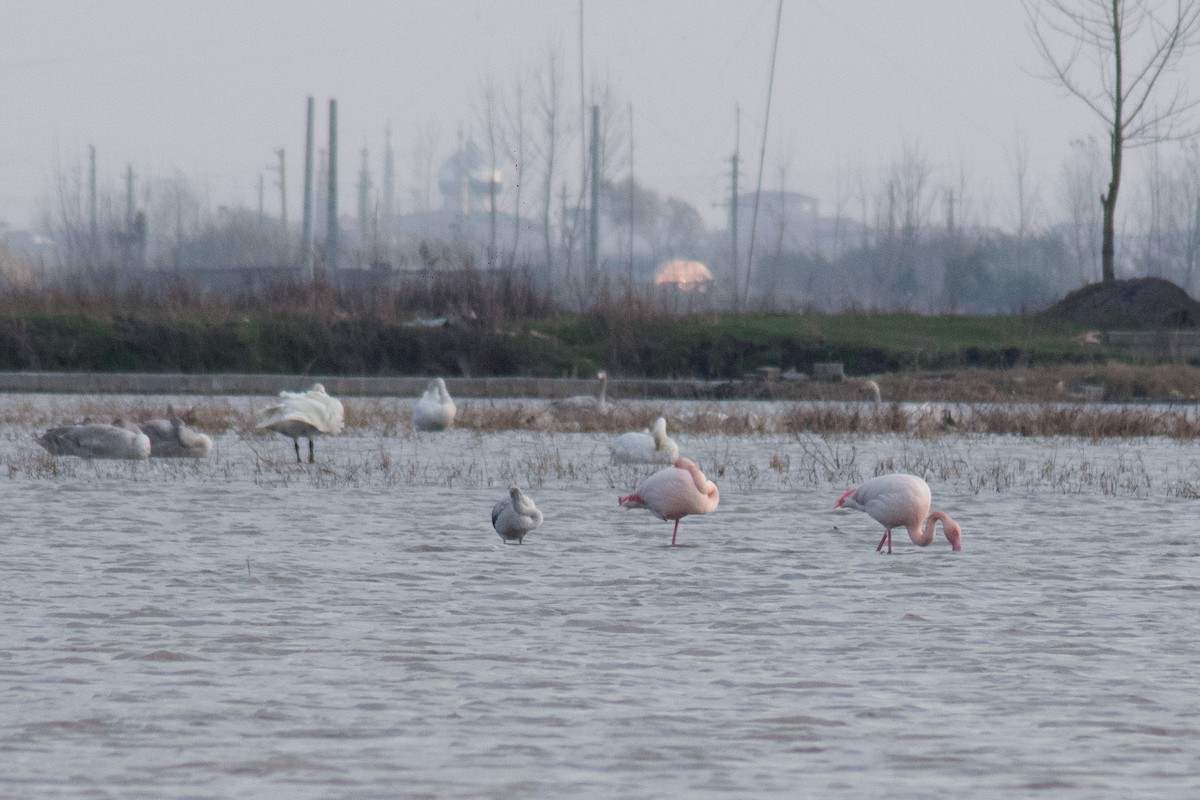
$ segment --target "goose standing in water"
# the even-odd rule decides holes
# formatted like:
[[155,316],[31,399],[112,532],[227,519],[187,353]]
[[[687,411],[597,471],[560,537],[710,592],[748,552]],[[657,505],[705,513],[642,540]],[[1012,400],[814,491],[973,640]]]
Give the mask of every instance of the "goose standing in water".
[[181,416],[177,414],[173,406],[168,406],[168,418],[148,420],[137,424],[140,430],[148,436],[151,442],[151,457],[206,458],[212,453],[213,441],[208,435],[194,431],[186,425]]
[[518,486],[512,485],[509,491],[509,497],[500,501],[494,506],[491,517],[494,529],[505,543],[515,542],[521,544],[525,535],[539,527],[543,520],[543,514],[536,506],[531,498],[524,494]]
[[655,422],[651,432],[628,432],[618,437],[611,446],[611,458],[614,463],[672,464],[679,456],[679,446],[667,435],[665,418],[660,416]]
[[266,418],[256,427],[272,430],[285,436],[292,438],[298,463],[302,463],[298,438],[308,437],[309,449],[308,463],[314,463],[314,451],[313,438],[317,435],[335,435],[340,433],[344,426],[344,408],[341,402],[327,394],[322,384],[316,383],[309,390],[302,392],[280,391],[278,403],[265,409]]
[[611,410],[606,398],[607,375],[605,371],[599,371],[596,376],[600,381],[600,387],[598,395],[579,395],[552,401],[549,407],[550,412],[556,420],[579,420],[598,415],[604,416]]
[[456,406],[447,389],[444,379],[439,377],[429,383],[413,412],[412,419],[414,427],[420,431],[442,431],[452,426],[456,413]]
[[76,456],[89,459],[98,458],[139,460],[149,458],[151,451],[151,440],[134,425],[132,430],[127,427],[103,423],[86,423],[75,425],[63,426],[49,429],[35,441],[54,456]]

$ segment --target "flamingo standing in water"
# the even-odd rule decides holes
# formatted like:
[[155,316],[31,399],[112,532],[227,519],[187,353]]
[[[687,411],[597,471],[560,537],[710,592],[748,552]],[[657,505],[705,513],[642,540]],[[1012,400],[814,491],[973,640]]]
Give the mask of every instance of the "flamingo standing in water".
[[543,514],[536,506],[531,498],[524,494],[518,486],[512,485],[509,491],[509,497],[498,502],[494,507],[491,515],[493,527],[505,543],[514,542],[521,544],[525,535],[539,527],[543,520]]
[[675,522],[671,544],[675,545],[680,520],[687,515],[707,514],[716,511],[719,503],[719,490],[691,460],[680,457],[671,466],[652,474],[639,485],[633,494],[619,498],[619,504],[627,509],[645,508],[662,520]]
[[888,547],[887,552],[892,553],[891,533],[894,527],[905,527],[914,543],[924,548],[934,540],[936,522],[941,521],[944,535],[954,551],[961,551],[961,527],[943,511],[931,510],[931,494],[928,484],[921,478],[908,474],[889,474],[870,479],[843,494],[835,504],[835,508],[841,507],[864,511],[885,527],[885,532],[876,549],[880,551],[886,541]]
[[623,434],[616,439],[611,446],[611,458],[614,463],[623,463],[672,464],[679,458],[679,447],[667,434],[665,417],[658,417],[651,432],[631,432]]
[[429,383],[425,391],[413,411],[412,419],[414,427],[420,431],[439,431],[447,429],[452,425],[456,415],[456,406],[447,389],[444,379],[439,377]]
[[313,436],[320,434],[338,435],[344,427],[344,408],[341,402],[327,394],[322,384],[316,383],[309,390],[302,392],[281,391],[279,395],[280,401],[263,412],[268,416],[256,427],[269,429],[293,439],[297,462],[302,464],[298,440],[301,436],[308,438],[309,448],[308,461],[313,464],[314,458]]

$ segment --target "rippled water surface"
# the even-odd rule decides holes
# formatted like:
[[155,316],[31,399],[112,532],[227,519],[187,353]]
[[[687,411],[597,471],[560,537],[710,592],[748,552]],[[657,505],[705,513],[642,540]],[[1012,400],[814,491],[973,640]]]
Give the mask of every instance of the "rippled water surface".
[[[670,525],[616,503],[649,469],[608,465],[609,434],[507,432],[377,436],[362,431],[317,443],[317,465],[295,465],[288,440],[221,434],[213,458],[202,463],[47,462],[20,425],[8,425],[0,443],[7,514],[0,543],[0,797],[393,797],[954,797],[1155,798],[1196,796],[1200,789],[1200,555],[1196,447],[1160,439],[1093,444],[1060,440],[677,436],[679,443],[723,490],[718,513],[682,521],[679,547],[669,548]],[[849,481],[892,469],[918,470],[930,478],[936,502],[964,526],[964,552],[951,554],[943,539],[917,549],[901,534],[891,558],[874,552],[881,529],[865,515],[830,510]],[[489,527],[489,510],[514,480],[527,488],[547,519],[521,546],[504,546]]]

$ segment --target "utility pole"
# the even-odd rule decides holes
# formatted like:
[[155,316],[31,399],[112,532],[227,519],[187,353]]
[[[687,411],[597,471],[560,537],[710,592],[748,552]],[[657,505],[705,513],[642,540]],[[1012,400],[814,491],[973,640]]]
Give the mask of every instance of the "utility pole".
[[594,292],[597,286],[598,274],[599,213],[600,199],[600,163],[599,128],[600,112],[599,105],[592,105],[591,152],[591,174],[588,247],[587,276],[589,290]]
[[394,166],[394,154],[390,124],[385,131],[385,145],[383,171],[382,204],[382,214],[383,234],[382,239],[385,244],[390,245],[395,213],[394,200],[395,189]]
[[278,187],[280,192],[281,214],[281,223],[285,238],[288,230],[288,223],[286,181],[285,150],[281,148],[276,150],[278,161]]
[[122,239],[124,243],[122,258],[123,268],[127,270],[131,268],[133,263],[134,231],[134,175],[132,165],[127,165],[126,186],[127,200],[125,230]]
[[735,149],[731,159],[732,185],[732,193],[730,207],[730,223],[733,285],[733,311],[738,312],[740,299],[740,271],[738,238],[739,222],[738,218],[739,206],[739,175],[740,129],[740,105],[735,105]]
[[361,152],[362,160],[358,186],[358,207],[357,212],[361,245],[365,247],[370,240],[370,204],[371,182],[368,163],[369,154],[368,149],[364,146]]
[[97,183],[96,149],[94,145],[89,145],[89,224],[91,257],[96,258],[96,249],[98,245]]
[[326,247],[326,263],[327,275],[331,280],[336,278],[340,246],[337,193],[337,99],[330,99],[329,104],[328,180],[328,201]]
[[134,172],[131,164],[127,166],[126,185],[127,197],[126,220],[126,232],[131,234],[133,230],[134,214]]
[[629,155],[630,163],[629,190],[629,228],[628,233],[629,239],[628,244],[629,250],[628,279],[630,290],[632,290],[634,275],[634,233],[635,213],[634,209],[635,191],[633,115],[633,108],[631,100],[629,106],[629,131],[630,151]]
[[302,221],[301,268],[301,274],[310,282],[314,279],[313,214],[313,190],[314,114],[314,99],[310,95],[307,99],[304,182]]

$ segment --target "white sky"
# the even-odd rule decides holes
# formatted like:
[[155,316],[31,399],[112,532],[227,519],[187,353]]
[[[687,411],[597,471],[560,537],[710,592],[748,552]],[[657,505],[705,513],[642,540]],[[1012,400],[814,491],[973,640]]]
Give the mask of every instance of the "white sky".
[[[289,216],[299,218],[305,98],[316,97],[318,142],[324,138],[328,98],[338,98],[342,210],[352,211],[361,148],[368,145],[379,181],[384,126],[392,126],[402,212],[420,132],[434,129],[443,136],[438,163],[452,151],[459,126],[470,128],[485,75],[509,89],[558,49],[565,68],[566,110],[574,124],[579,116],[579,3],[574,0],[181,0],[0,0],[5,46],[0,53],[0,220],[26,226],[53,193],[55,176],[85,164],[89,143],[97,147],[101,187],[119,187],[127,163],[141,176],[164,177],[179,173],[204,185],[212,203],[257,207],[257,181],[281,146],[288,152]],[[908,148],[918,147],[933,166],[936,186],[968,186],[977,211],[1004,225],[1013,194],[1012,152],[1018,135],[1025,137],[1042,195],[1052,205],[1071,139],[1104,132],[1084,106],[1044,79],[1019,0],[788,0],[784,3],[764,186],[778,189],[780,163],[788,163],[787,188],[821,197],[823,213],[832,213],[837,185],[877,180]],[[584,61],[589,78],[608,78],[621,105],[632,102],[636,175],[640,184],[691,203],[715,226],[723,219],[738,103],[741,107],[742,187],[750,190],[757,172],[776,0],[585,0]],[[566,176],[578,183],[579,155],[565,158]]]

